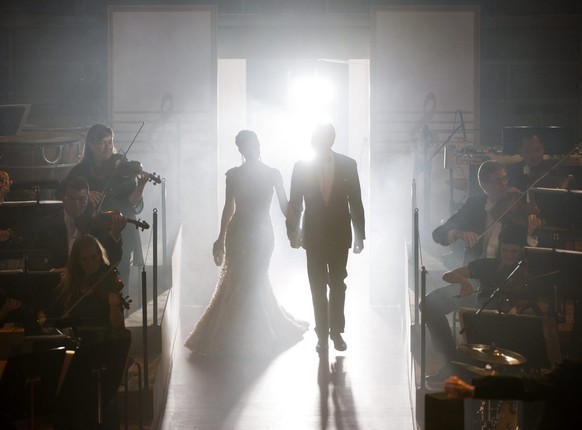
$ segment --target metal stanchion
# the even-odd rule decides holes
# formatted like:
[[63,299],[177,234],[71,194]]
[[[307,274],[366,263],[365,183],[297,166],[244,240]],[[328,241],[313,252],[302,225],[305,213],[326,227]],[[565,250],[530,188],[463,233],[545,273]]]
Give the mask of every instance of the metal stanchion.
[[414,221],[413,226],[414,230],[413,239],[413,250],[414,254],[413,259],[414,269],[414,295],[415,299],[414,308],[414,322],[418,324],[419,318],[419,263],[419,253],[420,255],[419,246],[419,212],[418,208],[414,208]]
[[[421,323],[420,327],[421,331],[421,335],[420,370],[421,388],[425,388],[426,372],[426,328],[425,324],[424,311],[421,315]],[[426,295],[426,276],[427,272],[424,265],[422,266],[421,275],[421,295],[423,301]]]
[[166,182],[164,178],[162,181],[161,195],[162,215],[162,257],[164,269],[164,276],[166,275],[165,271],[169,264],[167,254],[167,231],[166,226],[167,228],[166,195]]
[[149,388],[148,349],[148,330],[147,307],[147,280],[145,266],[142,269],[142,275],[141,279],[142,283],[142,307],[143,341],[142,339],[143,345],[143,364],[144,386],[144,391],[147,391]]
[[153,237],[153,279],[152,283],[153,289],[152,288],[153,310],[153,326],[158,326],[158,243],[157,239],[158,231],[158,213],[157,209],[153,209],[153,232],[152,230]]

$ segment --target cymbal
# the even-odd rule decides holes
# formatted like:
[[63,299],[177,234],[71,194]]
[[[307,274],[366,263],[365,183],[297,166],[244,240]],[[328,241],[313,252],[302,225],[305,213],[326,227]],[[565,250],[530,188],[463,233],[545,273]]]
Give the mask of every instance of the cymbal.
[[460,352],[471,358],[484,362],[493,364],[514,365],[522,364],[526,362],[526,358],[520,354],[506,349],[496,347],[491,345],[477,344],[463,344],[458,347],[459,352]]
[[492,376],[497,375],[500,373],[491,368],[482,368],[465,363],[454,361],[452,361],[453,364],[460,366],[466,369],[472,373],[481,376]]

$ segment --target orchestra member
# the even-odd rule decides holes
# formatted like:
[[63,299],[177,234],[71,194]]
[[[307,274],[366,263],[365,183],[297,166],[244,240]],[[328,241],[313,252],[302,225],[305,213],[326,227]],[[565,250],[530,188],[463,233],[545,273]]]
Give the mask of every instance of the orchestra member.
[[[75,239],[61,283],[57,286],[54,302],[48,316],[57,316],[56,320],[63,324],[69,321],[81,342],[80,348],[90,345],[101,348],[106,348],[112,343],[108,340],[130,337],[130,333],[125,327],[123,310],[126,304],[121,294],[123,285],[119,276],[109,262],[106,251],[97,239],[90,235],[83,235]],[[78,395],[59,399],[57,418],[54,429],[83,429],[96,428],[95,401],[80,384]],[[97,428],[110,430],[119,429],[119,422],[117,397],[114,393],[112,398],[102,405],[102,420]]]
[[[521,191],[525,191],[537,181],[536,187],[553,188],[565,188],[567,184],[567,177],[560,168],[553,169],[556,162],[554,160],[544,159],[544,155],[545,151],[543,143],[539,136],[533,132],[525,132],[519,137],[521,161],[508,166],[507,170],[509,185],[518,189]],[[545,175],[544,179],[539,179]]]
[[462,241],[465,247],[464,264],[477,258],[484,257],[493,258],[498,255],[499,244],[498,237],[503,224],[509,224],[526,225],[528,229],[528,246],[537,246],[537,239],[532,236],[535,229],[542,223],[535,215],[519,211],[512,212],[511,217],[499,217],[504,213],[504,209],[513,203],[511,197],[522,194],[516,189],[508,186],[508,177],[505,167],[497,161],[488,160],[482,163],[478,171],[478,182],[485,194],[469,197],[462,207],[445,222],[433,231],[432,235],[435,242],[444,246],[452,245],[458,241]]
[[[465,266],[454,269],[443,274],[442,279],[450,285],[439,288],[428,294],[421,304],[421,309],[435,349],[443,353],[447,363],[439,373],[427,377],[430,382],[442,381],[451,374],[450,361],[458,361],[456,344],[447,318],[448,314],[462,307],[478,308],[484,304],[491,294],[514,270],[518,266],[526,240],[525,229],[509,226],[502,231],[499,236],[499,256],[495,258],[482,258],[471,261]],[[510,302],[503,310],[509,313],[521,313],[531,303],[521,302]],[[517,279],[524,281],[519,285],[512,282],[511,286],[507,285],[506,289],[516,290],[525,288],[524,268]],[[474,288],[472,280],[478,280],[478,287]],[[497,306],[497,302],[491,302],[490,306]]]
[[49,253],[49,267],[63,272],[66,265],[69,253],[76,238],[84,234],[90,233],[97,237],[114,262],[122,258],[122,232],[127,222],[125,217],[116,213],[109,215],[111,219],[108,228],[99,228],[102,226],[94,223],[95,211],[93,206],[89,204],[89,187],[87,182],[84,178],[70,174],[61,184],[59,192],[63,205],[63,210],[47,217],[40,222],[38,229],[33,240],[33,249],[47,249]]
[[[149,173],[142,170],[136,171],[128,171],[122,167],[126,165],[123,157],[118,153],[114,145],[114,133],[112,129],[102,124],[96,124],[89,129],[86,136],[84,157],[82,161],[71,170],[70,174],[85,178],[89,185],[89,202],[100,211],[114,210],[119,212],[128,218],[132,218],[143,209],[143,191],[150,177]],[[143,266],[143,260],[139,235],[137,229],[126,229],[123,233],[124,252],[119,268],[123,280],[127,284],[129,277],[129,267],[132,260],[134,265]]]
[[124,332],[123,299],[121,295],[123,285],[117,273],[110,266],[106,251],[98,240],[90,235],[82,235],[76,239],[73,245],[61,283],[56,288],[55,299],[51,313],[56,316],[78,320],[81,326],[103,327],[111,329],[113,334]]

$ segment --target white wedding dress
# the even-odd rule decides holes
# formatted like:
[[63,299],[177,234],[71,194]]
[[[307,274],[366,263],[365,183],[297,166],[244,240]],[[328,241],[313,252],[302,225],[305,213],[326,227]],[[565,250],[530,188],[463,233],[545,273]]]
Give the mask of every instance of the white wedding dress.
[[308,326],[306,322],[296,320],[280,306],[272,290],[268,272],[274,245],[274,235],[270,215],[270,208],[274,190],[274,179],[276,171],[261,162],[257,162],[230,169],[226,175],[226,186],[232,189],[236,207],[227,229],[225,245],[225,258],[214,294],[209,305],[184,344],[197,355],[213,357],[236,356],[269,356],[281,351],[300,341]]

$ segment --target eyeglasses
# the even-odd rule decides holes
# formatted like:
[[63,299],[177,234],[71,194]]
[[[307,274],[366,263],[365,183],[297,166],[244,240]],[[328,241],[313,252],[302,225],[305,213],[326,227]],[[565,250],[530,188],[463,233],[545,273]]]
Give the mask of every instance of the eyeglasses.
[[75,203],[85,204],[88,203],[89,198],[88,196],[78,197],[78,198],[66,195],[65,194],[64,199]]
[[491,178],[488,182],[487,180],[488,183],[503,184],[508,182],[508,177],[509,176],[505,175],[492,179]]

